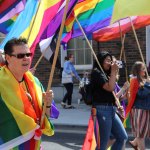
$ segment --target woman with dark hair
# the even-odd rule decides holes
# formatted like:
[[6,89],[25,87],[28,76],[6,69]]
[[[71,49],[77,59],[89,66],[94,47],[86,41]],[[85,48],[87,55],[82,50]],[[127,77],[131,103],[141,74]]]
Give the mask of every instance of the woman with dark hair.
[[64,97],[62,102],[61,103],[62,107],[65,108],[70,109],[71,107],[71,109],[75,107],[73,106],[72,105],[72,101],[73,85],[73,77],[77,77],[75,78],[80,81],[81,79],[75,69],[74,64],[73,66],[74,60],[74,55],[70,54],[69,57],[64,58],[66,59],[66,62],[64,64],[64,68],[62,74],[62,83],[65,87],[67,91],[67,92]]
[[136,137],[133,141],[130,141],[130,145],[135,149],[145,150],[145,138],[149,138],[150,136],[150,83],[148,80],[148,78],[145,72],[146,72],[145,64],[142,62],[138,61],[134,63],[132,70],[132,74],[130,82],[130,94],[129,103],[126,110],[126,115],[127,117],[130,112],[131,119],[131,123],[133,135]]
[[[100,150],[106,150],[107,148],[107,144],[111,134],[112,133],[115,139],[116,139],[114,144],[113,144],[111,149],[114,150],[121,150],[124,146],[128,137],[126,132],[120,119],[116,113],[115,99],[112,93],[114,91],[117,75],[118,70],[118,66],[116,62],[113,62],[113,60],[111,54],[105,51],[101,51],[97,56],[99,62],[104,72],[101,70],[97,62],[95,61],[91,75],[91,83],[93,96],[93,100],[92,104],[96,109],[96,114],[99,125],[100,137]],[[122,106],[121,109],[123,109]]]

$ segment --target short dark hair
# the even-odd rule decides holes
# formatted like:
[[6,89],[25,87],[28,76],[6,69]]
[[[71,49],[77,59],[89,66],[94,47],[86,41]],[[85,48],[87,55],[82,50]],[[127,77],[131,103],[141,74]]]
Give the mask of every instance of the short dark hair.
[[13,50],[13,46],[15,46],[27,44],[27,40],[25,38],[19,37],[21,38],[14,38],[10,40],[5,44],[4,49],[4,53],[10,55],[12,54]]

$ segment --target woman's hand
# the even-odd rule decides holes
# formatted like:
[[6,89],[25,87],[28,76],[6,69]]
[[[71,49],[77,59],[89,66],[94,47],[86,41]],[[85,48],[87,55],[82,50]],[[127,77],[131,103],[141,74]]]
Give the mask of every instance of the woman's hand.
[[115,60],[113,63],[112,61],[111,68],[111,74],[113,74],[117,75],[119,67],[119,66]]
[[51,106],[52,100],[54,98],[54,94],[52,90],[50,90],[48,91],[43,93],[43,97],[44,103],[48,104],[45,106]]
[[46,114],[49,118],[50,116],[51,111],[50,111],[52,100],[54,97],[53,91],[51,90],[48,91],[44,93],[43,94],[43,98],[44,102],[46,105]]

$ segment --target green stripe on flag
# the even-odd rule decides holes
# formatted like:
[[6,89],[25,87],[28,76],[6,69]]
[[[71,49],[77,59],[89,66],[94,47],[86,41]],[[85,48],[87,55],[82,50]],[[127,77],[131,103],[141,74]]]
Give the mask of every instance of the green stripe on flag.
[[[0,114],[1,118],[0,119],[0,144],[2,144],[11,140],[21,135],[20,129],[19,129],[15,120],[12,114],[9,110],[6,105],[3,101],[1,95],[0,97],[0,111],[1,109]],[[13,102],[13,98],[12,96],[12,100]]]

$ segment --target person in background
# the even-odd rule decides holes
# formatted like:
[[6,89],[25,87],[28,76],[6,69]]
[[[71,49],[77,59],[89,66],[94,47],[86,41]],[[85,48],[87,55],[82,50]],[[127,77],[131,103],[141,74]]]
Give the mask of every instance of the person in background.
[[[32,53],[31,53],[27,43],[27,40],[22,38],[15,38],[8,41],[5,46],[4,49],[6,64],[5,66],[1,67],[0,72],[0,113],[0,143],[0,148],[5,144],[4,149],[17,149],[40,150],[40,145],[41,141],[40,138],[42,133],[50,136],[54,134],[54,131],[51,123],[49,119],[50,115],[50,110],[52,105],[53,91],[44,92],[42,85],[36,77],[34,77],[30,71],[28,71],[31,63],[31,59]],[[40,124],[42,113],[43,100],[47,103],[46,108],[46,114],[44,115],[44,119],[42,127],[40,129]],[[7,133],[6,131],[7,128]]]
[[132,75],[130,81],[130,92],[129,103],[126,110],[126,118],[130,112],[131,121],[132,131],[135,138],[134,140],[130,141],[129,142],[132,147],[137,150],[145,150],[145,138],[150,138],[150,83],[149,79],[146,74],[146,70],[145,66],[143,62],[138,61],[136,62],[135,62],[132,68]]
[[[114,150],[120,150],[124,147],[128,137],[126,132],[120,119],[116,113],[115,100],[115,99],[112,93],[114,91],[117,75],[118,70],[118,66],[117,63],[113,62],[113,60],[111,54],[105,51],[101,51],[97,56],[98,60],[100,63],[104,71],[104,74],[101,70],[97,62],[95,60],[93,67],[93,69],[91,75],[91,82],[93,97],[93,102],[92,107],[96,108],[96,115],[98,122],[99,126],[100,138],[100,150],[106,150],[108,142],[110,138],[111,133],[112,133],[115,139],[115,141],[111,149]],[[118,108],[122,111],[123,111],[123,107]]]
[[84,85],[88,85],[89,84],[89,80],[88,75],[89,73],[85,71],[83,75],[83,77],[80,82],[79,87],[79,92],[81,95],[82,96],[80,100],[78,103],[80,103],[80,101],[83,101],[84,99],[84,94],[83,96],[84,92]]
[[70,54],[68,58],[67,56],[68,60],[65,61],[63,70],[62,75],[62,83],[66,89],[67,91],[64,97],[62,102],[61,103],[62,107],[67,109],[74,108],[76,107],[72,106],[72,101],[73,85],[73,77],[76,77],[77,80],[81,81],[81,79],[75,69],[74,64],[73,66],[74,60],[74,55]]

